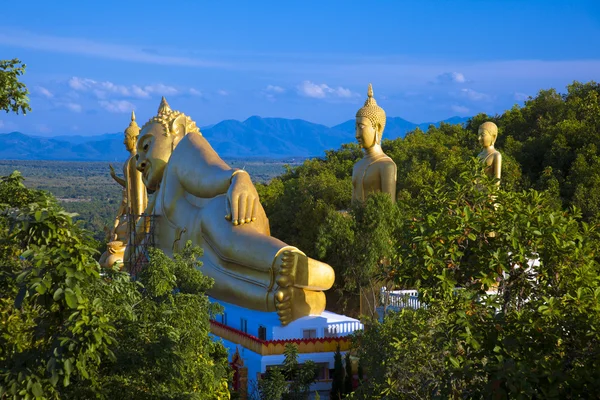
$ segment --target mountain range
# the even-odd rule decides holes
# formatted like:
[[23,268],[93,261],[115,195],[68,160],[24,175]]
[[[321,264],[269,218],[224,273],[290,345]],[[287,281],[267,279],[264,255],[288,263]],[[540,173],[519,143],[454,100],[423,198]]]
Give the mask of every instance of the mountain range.
[[[225,120],[218,123],[201,129],[202,133],[217,152],[224,158],[276,158],[321,156],[325,150],[339,148],[341,144],[355,141],[355,119],[330,127],[298,119],[264,118],[253,116],[242,122],[235,120]],[[72,136],[39,137],[16,132],[0,134],[0,159],[15,160],[55,160],[78,161],[121,161],[126,159],[128,155],[123,144],[123,133],[106,134],[91,136],[76,135]],[[443,122],[453,124],[461,124],[467,122],[468,118],[455,117],[432,123],[416,124],[398,117],[388,117],[383,138],[393,139],[400,137],[417,128],[425,130],[431,125],[439,126]]]

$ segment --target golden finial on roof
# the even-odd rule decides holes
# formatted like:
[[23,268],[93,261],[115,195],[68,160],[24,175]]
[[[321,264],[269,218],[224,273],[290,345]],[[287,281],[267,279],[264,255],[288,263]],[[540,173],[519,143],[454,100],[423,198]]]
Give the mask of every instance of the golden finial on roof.
[[381,131],[382,133],[386,123],[386,116],[385,112],[382,108],[378,106],[376,101],[373,95],[373,90],[372,85],[373,84],[369,83],[368,90],[368,97],[364,104],[364,106],[357,111],[356,117],[365,117],[369,119],[374,125],[381,125]]
[[158,109],[158,115],[169,113],[172,111],[164,96],[163,96],[161,100],[161,102]]
[[131,116],[131,121],[129,125],[124,132],[126,137],[136,137],[139,135],[140,129],[135,120],[135,114],[133,110]]

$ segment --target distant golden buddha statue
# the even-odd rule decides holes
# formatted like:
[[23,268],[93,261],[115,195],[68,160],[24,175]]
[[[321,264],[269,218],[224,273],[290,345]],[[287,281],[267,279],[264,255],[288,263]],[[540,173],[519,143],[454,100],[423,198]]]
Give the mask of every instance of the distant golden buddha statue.
[[[112,267],[114,261],[123,262],[123,258],[126,246],[133,241],[133,233],[136,223],[140,216],[145,210],[147,203],[146,189],[141,178],[141,174],[136,168],[136,144],[140,129],[135,120],[135,113],[132,111],[130,124],[124,132],[124,144],[130,155],[123,167],[123,178],[118,177],[115,172],[114,168],[110,165],[110,173],[114,180],[123,187],[122,201],[118,211],[114,226],[110,235],[110,243],[112,243],[106,253],[100,258],[100,264],[105,267]],[[109,252],[113,255],[109,258]]]
[[502,161],[501,153],[497,151],[494,147],[498,132],[498,129],[495,123],[489,121],[484,123],[479,127],[478,134],[478,139],[483,148],[483,150],[479,153],[478,157],[484,165],[485,171],[487,175],[496,179],[497,179],[496,185],[500,184]]
[[373,96],[372,84],[368,86],[368,97],[363,106],[356,114],[356,138],[365,153],[364,157],[354,165],[352,177],[353,190],[352,195],[352,201],[364,202],[369,193],[381,192],[388,193],[394,202],[396,201],[396,191],[397,169],[393,160],[384,153],[381,147],[382,136],[386,122],[386,115],[384,110],[378,106]]
[[154,230],[156,246],[170,256],[189,240],[204,249],[202,272],[216,281],[208,294],[217,299],[251,309],[269,312],[276,311],[283,325],[301,317],[320,314],[325,308],[325,296],[323,292],[331,287],[334,281],[334,271],[329,265],[310,258],[298,249],[270,236],[269,222],[247,171],[231,168],[221,159],[189,117],[171,109],[163,97],[157,114],[143,125],[137,145],[137,169],[142,172],[143,182],[153,194],[146,213],[156,215]]

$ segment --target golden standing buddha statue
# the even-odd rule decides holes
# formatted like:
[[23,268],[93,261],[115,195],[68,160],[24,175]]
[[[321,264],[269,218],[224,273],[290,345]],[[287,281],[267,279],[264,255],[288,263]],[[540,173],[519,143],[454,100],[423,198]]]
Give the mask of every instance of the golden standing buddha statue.
[[386,115],[384,110],[378,106],[373,96],[372,84],[368,85],[368,97],[363,106],[356,114],[356,138],[365,153],[364,157],[354,165],[352,177],[353,190],[352,195],[352,201],[364,202],[369,193],[380,192],[388,193],[394,202],[396,201],[396,191],[397,169],[393,160],[384,153],[381,147],[382,136],[386,122]]
[[230,168],[217,154],[191,119],[183,113],[171,110],[163,96],[157,115],[143,125],[137,147],[137,167],[148,190],[154,192],[146,213],[157,216],[154,229],[156,246],[170,256],[189,240],[204,249],[202,272],[216,281],[208,294],[217,299],[251,309],[269,312],[276,311],[283,325],[303,316],[320,314],[325,308],[325,296],[323,292],[331,287],[334,281],[334,271],[329,265],[310,258],[298,249],[270,236],[269,222],[247,171]]
[[119,208],[113,228],[110,235],[110,240],[107,251],[100,259],[100,264],[104,267],[111,267],[116,262],[123,262],[126,246],[133,242],[133,232],[136,223],[140,216],[145,210],[147,203],[146,189],[141,178],[141,174],[136,168],[136,145],[140,129],[135,120],[135,115],[132,110],[130,125],[124,130],[124,144],[130,155],[123,167],[123,178],[118,177],[112,165],[110,165],[110,173],[114,180],[123,187],[123,193],[122,202]]
[[496,179],[496,185],[500,184],[502,161],[501,153],[496,150],[494,146],[498,133],[498,129],[495,123],[489,121],[484,123],[479,127],[478,134],[478,139],[483,148],[483,150],[479,153],[478,157],[484,165],[485,171],[487,175]]

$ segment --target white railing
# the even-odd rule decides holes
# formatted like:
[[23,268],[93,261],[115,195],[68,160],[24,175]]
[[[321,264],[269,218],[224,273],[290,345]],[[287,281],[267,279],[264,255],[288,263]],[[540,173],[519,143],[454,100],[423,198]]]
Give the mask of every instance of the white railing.
[[[417,309],[422,307],[426,307],[426,305],[422,305],[418,297],[418,290],[399,290],[387,291],[385,287],[382,287],[380,294],[380,307],[391,307],[398,310],[405,308],[413,309]],[[497,289],[493,289],[487,291],[485,296],[492,296],[497,295]],[[457,288],[454,290],[461,290],[461,288]]]
[[340,337],[349,335],[355,331],[363,329],[363,324],[357,321],[346,321],[342,322],[338,322],[330,323],[325,329],[324,333],[324,337]]
[[391,307],[399,309],[406,308],[417,309],[421,307],[421,304],[418,297],[418,290],[399,290],[387,291],[385,287],[382,288],[380,293],[381,295],[380,299],[382,307],[383,306]]

